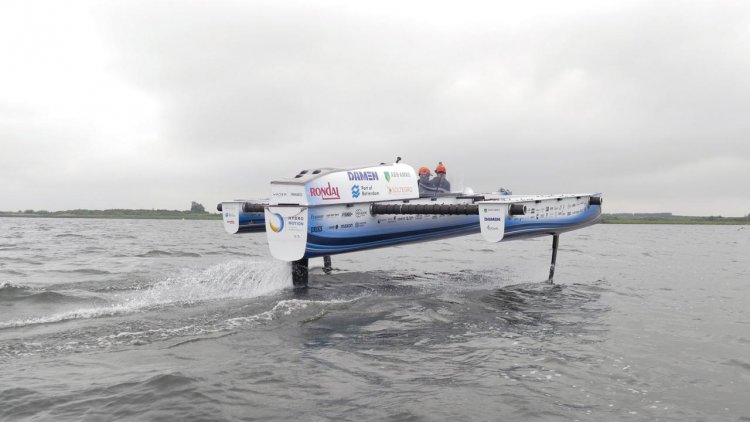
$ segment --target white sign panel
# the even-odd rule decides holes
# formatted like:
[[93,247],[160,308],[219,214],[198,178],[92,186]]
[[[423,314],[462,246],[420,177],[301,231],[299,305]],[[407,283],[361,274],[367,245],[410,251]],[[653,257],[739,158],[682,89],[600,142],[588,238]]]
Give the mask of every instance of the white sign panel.
[[222,202],[222,210],[223,226],[226,232],[230,234],[234,234],[238,232],[239,228],[239,220],[243,202]]
[[275,258],[286,261],[295,261],[300,259],[304,256],[307,240],[308,218],[307,207],[287,206],[270,206],[265,209],[266,232],[270,251]]
[[482,236],[489,242],[500,242],[504,236],[505,222],[509,205],[507,204],[488,202],[478,202],[479,214],[479,218]]

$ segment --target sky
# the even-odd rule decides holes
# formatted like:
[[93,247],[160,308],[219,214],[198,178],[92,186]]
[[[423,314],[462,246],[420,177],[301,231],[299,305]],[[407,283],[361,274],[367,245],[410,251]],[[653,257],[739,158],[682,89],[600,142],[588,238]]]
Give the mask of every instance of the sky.
[[141,208],[188,209],[194,200],[213,210],[220,200],[267,197],[271,179],[292,176],[303,168],[368,166],[397,159],[417,167],[445,162],[452,185],[487,193],[504,186],[517,194],[603,192],[605,212],[670,212],[683,215],[745,216],[750,208],[750,1],[448,1],[102,1],[4,1],[0,2],[0,210]]

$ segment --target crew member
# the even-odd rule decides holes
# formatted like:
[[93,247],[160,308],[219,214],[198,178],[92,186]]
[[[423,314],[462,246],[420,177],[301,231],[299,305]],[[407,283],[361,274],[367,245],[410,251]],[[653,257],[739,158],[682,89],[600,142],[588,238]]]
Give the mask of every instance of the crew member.
[[450,184],[446,178],[446,167],[440,161],[435,170],[436,175],[437,176],[430,180],[432,185],[432,189],[440,193],[450,193]]
[[418,173],[419,177],[418,181],[419,191],[420,194],[427,194],[434,193],[434,189],[430,179],[431,174],[429,168],[422,166],[424,167],[420,167]]

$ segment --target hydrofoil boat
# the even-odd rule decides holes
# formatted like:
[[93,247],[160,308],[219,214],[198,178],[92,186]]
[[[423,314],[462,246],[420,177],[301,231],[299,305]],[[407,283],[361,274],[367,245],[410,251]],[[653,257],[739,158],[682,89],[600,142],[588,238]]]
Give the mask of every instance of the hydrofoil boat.
[[324,256],[324,270],[330,272],[332,255],[480,233],[489,242],[509,241],[549,235],[553,237],[549,282],[553,279],[560,234],[601,222],[601,193],[542,195],[512,195],[505,191],[476,194],[467,189],[459,193],[420,192],[419,178],[413,167],[399,161],[395,163],[353,168],[321,168],[304,170],[295,176],[271,181],[270,197],[266,200],[234,200],[221,202],[217,208],[222,213],[224,229],[231,234],[265,231],[272,257],[292,263],[293,284],[297,288],[306,288],[308,283],[308,259]]

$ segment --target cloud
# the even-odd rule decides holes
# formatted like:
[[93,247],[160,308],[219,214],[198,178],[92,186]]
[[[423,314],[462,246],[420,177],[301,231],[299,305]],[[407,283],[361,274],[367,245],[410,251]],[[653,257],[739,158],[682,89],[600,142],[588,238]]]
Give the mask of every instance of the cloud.
[[[123,2],[77,3],[58,12],[79,32],[52,42],[64,29],[52,29],[47,39],[26,45],[69,49],[73,57],[62,71],[28,62],[15,74],[29,88],[35,84],[19,76],[27,70],[50,80],[47,87],[70,83],[54,95],[18,93],[1,107],[0,134],[9,153],[2,161],[15,171],[0,170],[0,185],[15,186],[12,202],[35,204],[26,184],[12,177],[24,167],[38,188],[64,180],[63,192],[96,192],[87,201],[100,207],[127,206],[181,207],[195,199],[211,204],[222,199],[266,194],[268,180],[293,174],[302,168],[367,164],[393,160],[397,154],[415,166],[447,162],[450,175],[479,190],[511,187],[517,192],[604,191],[611,211],[649,209],[691,214],[716,213],[712,200],[727,204],[725,215],[747,214],[750,198],[749,188],[737,179],[748,175],[739,164],[750,160],[750,122],[743,116],[750,102],[749,5],[741,3],[685,2],[534,2],[519,4],[488,2],[374,2]],[[682,183],[676,174],[700,174],[705,202],[695,203],[695,184]],[[34,155],[24,146],[30,137],[37,139]],[[35,18],[49,12],[39,9],[26,13]],[[52,208],[73,206],[61,199]],[[106,192],[116,186],[117,195]]]

